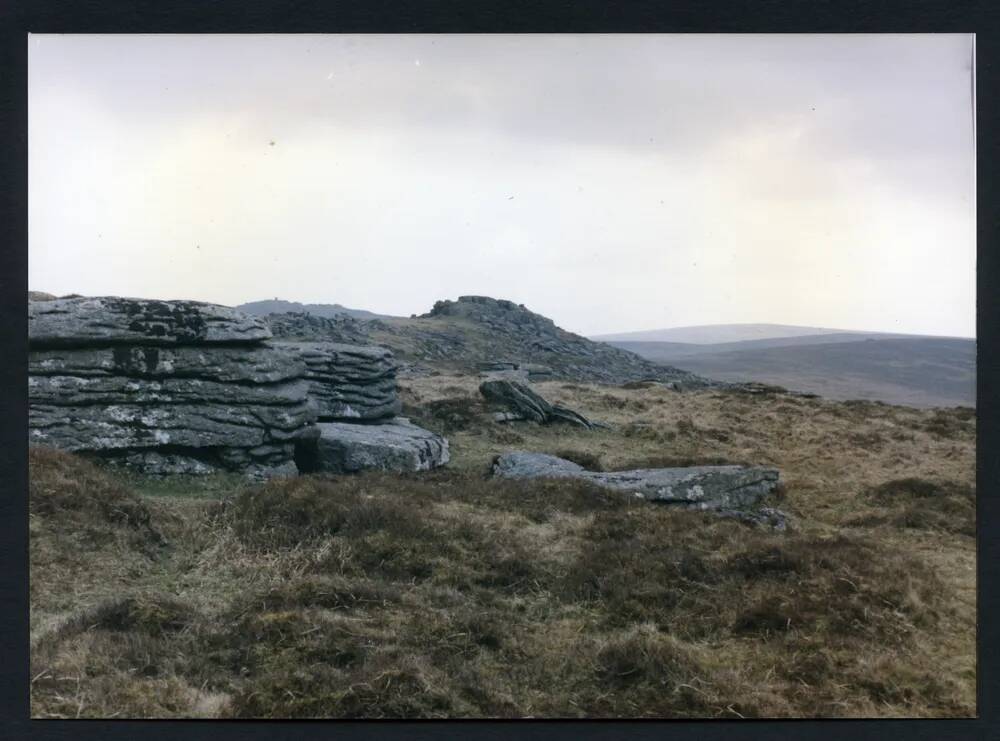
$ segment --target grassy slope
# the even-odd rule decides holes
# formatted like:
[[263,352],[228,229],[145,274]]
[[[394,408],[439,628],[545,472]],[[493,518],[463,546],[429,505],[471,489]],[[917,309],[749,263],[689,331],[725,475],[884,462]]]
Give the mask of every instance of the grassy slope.
[[[35,716],[641,717],[838,716],[956,716],[975,712],[974,421],[969,410],[924,410],[787,397],[600,387],[552,382],[538,385],[542,393],[616,427],[598,432],[487,423],[471,377],[437,377],[406,382],[407,414],[448,434],[454,459],[449,469],[403,479],[379,475],[302,479],[247,489],[232,479],[120,482],[63,454],[32,453],[32,709]],[[603,468],[725,460],[777,464],[785,480],[782,507],[796,518],[794,532],[774,535],[725,520],[633,502],[567,482],[494,482],[483,478],[491,456],[508,448],[558,452]]]

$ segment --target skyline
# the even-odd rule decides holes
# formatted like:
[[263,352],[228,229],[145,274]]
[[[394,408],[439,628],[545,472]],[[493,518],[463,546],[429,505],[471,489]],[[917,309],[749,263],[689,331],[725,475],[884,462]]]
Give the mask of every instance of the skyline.
[[971,35],[916,36],[250,36],[29,36],[29,288],[48,292],[195,299],[232,305],[275,297],[305,303],[327,303],[403,316],[428,312],[436,300],[478,293],[521,303],[582,336],[719,323],[771,323],[965,337],[975,337],[975,178]]

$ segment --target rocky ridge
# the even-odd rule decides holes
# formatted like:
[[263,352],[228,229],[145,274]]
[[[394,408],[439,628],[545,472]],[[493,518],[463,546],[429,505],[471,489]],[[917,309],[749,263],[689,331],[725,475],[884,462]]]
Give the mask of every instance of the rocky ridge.
[[272,314],[265,317],[276,337],[301,340],[307,339],[383,345],[391,349],[397,359],[413,373],[440,371],[472,373],[491,368],[525,369],[533,377],[615,384],[643,380],[674,383],[677,388],[699,388],[728,385],[706,379],[685,371],[651,362],[633,353],[562,330],[551,320],[513,302],[480,296],[462,296],[456,301],[438,301],[428,313],[406,319],[385,317],[362,322],[344,316],[330,319],[303,314]]

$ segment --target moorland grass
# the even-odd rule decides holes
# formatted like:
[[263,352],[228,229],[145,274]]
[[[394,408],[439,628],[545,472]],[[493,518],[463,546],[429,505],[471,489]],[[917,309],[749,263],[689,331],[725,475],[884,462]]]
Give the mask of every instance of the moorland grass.
[[[973,539],[974,424],[960,411],[953,422],[938,423],[950,413],[790,399],[778,395],[678,394],[659,388],[624,389],[550,384],[548,394],[596,419],[604,414],[616,429],[596,432],[493,424],[465,379],[429,379],[406,400],[414,417],[452,423],[453,466],[419,475],[306,476],[256,485],[212,482],[200,498],[197,480],[174,484],[180,494],[137,495],[149,488],[64,453],[37,449],[31,453],[32,539],[32,713],[37,717],[277,717],[404,718],[489,717],[764,717],[955,716],[975,713]],[[672,510],[572,481],[498,481],[485,476],[493,454],[518,447],[560,454],[595,470],[670,462],[749,461],[780,465],[784,480],[781,506],[793,514],[793,530],[779,534],[701,513]],[[603,397],[638,395],[647,412],[628,411]],[[885,442],[874,452],[848,433],[880,434]],[[658,434],[647,438],[624,434],[623,426],[638,421]],[[704,431],[727,430],[726,441]]]

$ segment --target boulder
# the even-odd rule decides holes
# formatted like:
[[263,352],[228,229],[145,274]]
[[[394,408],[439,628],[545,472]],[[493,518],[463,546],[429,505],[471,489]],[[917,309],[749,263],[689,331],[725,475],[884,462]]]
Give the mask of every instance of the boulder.
[[769,525],[778,529],[784,529],[784,515],[776,510],[760,507],[761,501],[778,485],[779,471],[768,467],[734,466],[701,466],[634,470],[611,472],[592,472],[575,463],[555,456],[538,453],[516,451],[499,456],[493,466],[493,475],[503,478],[575,478],[606,488],[627,493],[648,501],[690,509],[713,511],[723,515]]
[[41,301],[28,301],[29,347],[73,346],[134,344],[157,345],[190,345],[256,342],[270,338],[272,334],[265,321],[223,306],[191,301],[164,301],[110,297],[80,297]]
[[296,462],[300,470],[306,472],[350,473],[366,470],[379,470],[399,473],[424,471],[446,464],[449,459],[448,441],[442,437],[413,424],[407,418],[397,417],[387,422],[376,424],[363,424],[336,422],[320,422],[316,426],[319,431],[319,439],[299,441],[296,446]]
[[[550,403],[522,382],[509,378],[489,378],[480,384],[479,389],[482,395],[489,401],[506,407],[515,417],[506,416],[504,421],[514,419],[532,421],[542,424],[562,422],[590,429],[598,425],[572,410]],[[498,421],[502,418],[495,417]]]
[[348,420],[366,421],[390,418],[399,413],[402,406],[397,394],[396,365],[391,351],[383,347],[351,345],[326,342],[283,343],[282,347],[300,359],[305,364],[305,377],[309,384],[309,392],[317,407],[318,419],[325,421]]

